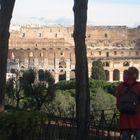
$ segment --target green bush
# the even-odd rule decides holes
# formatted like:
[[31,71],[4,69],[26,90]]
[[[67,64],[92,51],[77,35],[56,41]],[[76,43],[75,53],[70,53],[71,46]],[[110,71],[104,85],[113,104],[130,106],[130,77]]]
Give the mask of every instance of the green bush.
[[47,120],[46,115],[44,114],[34,112],[20,111],[19,112],[11,113],[1,113],[0,116],[0,140],[32,140],[30,139],[38,140],[39,135],[40,133],[40,129]]
[[104,70],[103,65],[101,61],[102,60],[97,59],[99,60],[93,61],[92,65],[92,69],[91,78],[97,80],[106,80],[106,75]]
[[105,92],[102,88],[98,88],[96,92],[97,93],[91,93],[91,98],[90,96],[91,104],[91,111],[98,110],[104,110],[114,108],[116,107],[116,98],[108,93]]
[[46,105],[46,112],[55,116],[66,117],[73,117],[75,114],[74,115],[75,111],[75,97],[72,96],[71,90],[65,90],[63,93],[60,89],[59,91],[57,91],[56,95],[53,101]]
[[75,89],[75,80],[71,80],[67,81],[63,80],[64,81],[61,81],[56,84],[56,88],[59,89],[64,90]]

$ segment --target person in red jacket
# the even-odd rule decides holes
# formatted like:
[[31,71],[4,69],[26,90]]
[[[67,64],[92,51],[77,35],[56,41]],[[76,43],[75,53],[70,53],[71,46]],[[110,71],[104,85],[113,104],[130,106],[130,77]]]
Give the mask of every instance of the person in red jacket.
[[[119,127],[121,131],[121,136],[122,140],[131,140],[131,135],[133,132],[134,136],[135,134],[136,140],[140,140],[140,104],[139,102],[137,112],[135,114],[131,115],[130,115],[120,112],[119,125]],[[138,76],[137,71],[137,69],[133,67],[130,67],[124,76],[124,81],[121,83],[119,85],[116,90],[117,107],[119,110],[119,103],[121,95],[124,93],[125,85],[126,83],[129,86],[134,85],[135,90],[136,90],[138,95],[140,96],[140,83],[137,81],[136,80]]]

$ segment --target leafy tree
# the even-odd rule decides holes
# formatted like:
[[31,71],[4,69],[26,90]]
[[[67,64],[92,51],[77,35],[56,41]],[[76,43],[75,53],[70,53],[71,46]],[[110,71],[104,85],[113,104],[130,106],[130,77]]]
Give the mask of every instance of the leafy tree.
[[90,100],[91,104],[90,105],[91,117],[92,115],[94,119],[98,121],[100,121],[98,120],[102,117],[101,116],[102,111],[104,111],[106,118],[106,119],[110,120],[112,117],[113,112],[114,114],[114,110],[116,107],[116,98],[112,95],[106,92],[105,92],[103,88],[100,87],[95,90],[97,91],[92,91],[90,95]]
[[99,87],[95,92],[91,92],[91,98],[90,96],[91,102],[91,112],[93,112],[95,110],[102,110],[111,109],[116,107],[116,98],[110,94],[106,92],[101,88]]
[[22,102],[21,104],[22,99],[23,99],[25,98],[22,87],[21,86],[20,79],[16,80],[18,79],[12,79],[14,78],[10,79],[7,81],[6,88],[6,96],[7,96],[6,100],[6,104],[12,106],[17,108],[15,109],[19,109],[23,107],[21,107]]
[[22,85],[26,98],[25,102],[24,103],[24,108],[28,109],[37,110],[41,110],[42,105],[47,102],[49,102],[53,99],[55,90],[55,84],[54,79],[50,72],[46,71],[45,70],[44,76],[44,80],[45,80],[42,84],[42,81],[38,82],[33,81],[35,80],[35,72],[33,70],[30,70],[26,71],[23,75],[23,77],[21,81]]
[[46,70],[44,73],[44,79],[49,85],[53,85],[55,83],[55,79],[54,78],[50,72]]
[[60,81],[56,84],[56,88],[59,89],[64,90],[75,89],[75,80],[71,80],[67,81],[64,80]]
[[91,78],[97,80],[106,80],[106,77],[104,69],[101,61],[99,60],[95,61],[93,61],[92,66],[92,71]]
[[107,82],[107,84],[108,85],[104,86],[104,90],[109,93],[115,96],[117,95],[115,95],[116,93],[116,87],[118,86],[119,82],[116,83],[116,82],[113,83]]
[[88,140],[89,136],[89,122],[88,124],[90,117],[89,113],[90,111],[89,106],[90,102],[89,97],[89,88],[88,73],[87,56],[85,40],[86,32],[87,14],[87,10],[88,0],[74,0],[74,5],[73,9],[74,13],[74,37],[75,47],[76,65],[76,113],[77,125],[77,129],[76,140]]
[[40,83],[36,83],[34,84],[33,84],[31,88],[32,88],[31,93],[26,93],[27,97],[26,95],[26,100],[24,102],[24,108],[26,109],[37,110],[41,110],[42,105],[48,100],[46,99],[48,94],[47,89],[45,85]]
[[25,96],[28,97],[32,95],[33,93],[33,84],[35,80],[35,72],[31,69],[27,70],[23,73],[23,75],[20,79],[21,85],[24,91]]
[[48,119],[46,115],[46,114],[41,113],[37,112],[21,111],[17,111],[13,112],[7,112],[0,115],[0,139],[3,140],[39,140],[40,138],[40,132],[42,135],[42,129]]
[[44,72],[44,70],[40,69],[38,73],[38,74],[39,81],[44,81],[44,75],[45,77]]
[[15,4],[15,0],[0,0],[0,112],[4,111],[4,98],[5,92],[6,78],[7,64],[7,60],[9,44],[9,35],[10,37],[9,28],[11,19],[14,5]]
[[15,109],[15,107],[18,109],[22,109],[37,110],[41,110],[42,105],[47,102],[47,103],[51,102],[54,97],[55,89],[55,84],[54,79],[50,72],[46,72],[45,78],[46,78],[44,82],[40,81],[35,81],[35,73],[32,69],[28,70],[23,73],[23,77],[19,77],[21,78],[17,80],[11,79],[7,82],[6,91],[6,100],[8,110],[10,108],[8,107]]
[[23,73],[23,78],[25,82],[26,80],[26,83],[30,84],[34,83],[35,78],[35,74],[34,70],[30,69],[28,70]]
[[48,104],[45,105],[45,108],[48,113],[54,116],[66,117],[70,118],[75,116],[75,97],[71,96],[71,93],[69,91],[65,91],[65,94],[63,93],[59,90],[60,91],[57,91],[56,95],[53,101]]

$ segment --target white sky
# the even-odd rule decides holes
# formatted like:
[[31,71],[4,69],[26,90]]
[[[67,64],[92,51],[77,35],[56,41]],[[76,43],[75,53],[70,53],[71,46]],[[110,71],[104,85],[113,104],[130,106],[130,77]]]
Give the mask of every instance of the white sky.
[[[46,25],[51,24],[55,24],[72,25],[73,23],[73,13],[72,9],[74,1],[75,0],[16,0],[16,2],[13,15],[12,23],[15,24],[44,24]],[[88,7],[88,24],[93,25],[124,25],[132,27],[139,25],[140,25],[140,0],[89,0]]]

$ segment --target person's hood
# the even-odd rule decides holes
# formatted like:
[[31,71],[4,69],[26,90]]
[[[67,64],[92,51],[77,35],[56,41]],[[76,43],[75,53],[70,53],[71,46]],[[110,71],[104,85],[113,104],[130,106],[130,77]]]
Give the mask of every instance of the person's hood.
[[123,81],[129,85],[133,85],[136,81],[136,79],[134,78],[135,77],[129,76],[128,77],[124,79],[125,80]]

